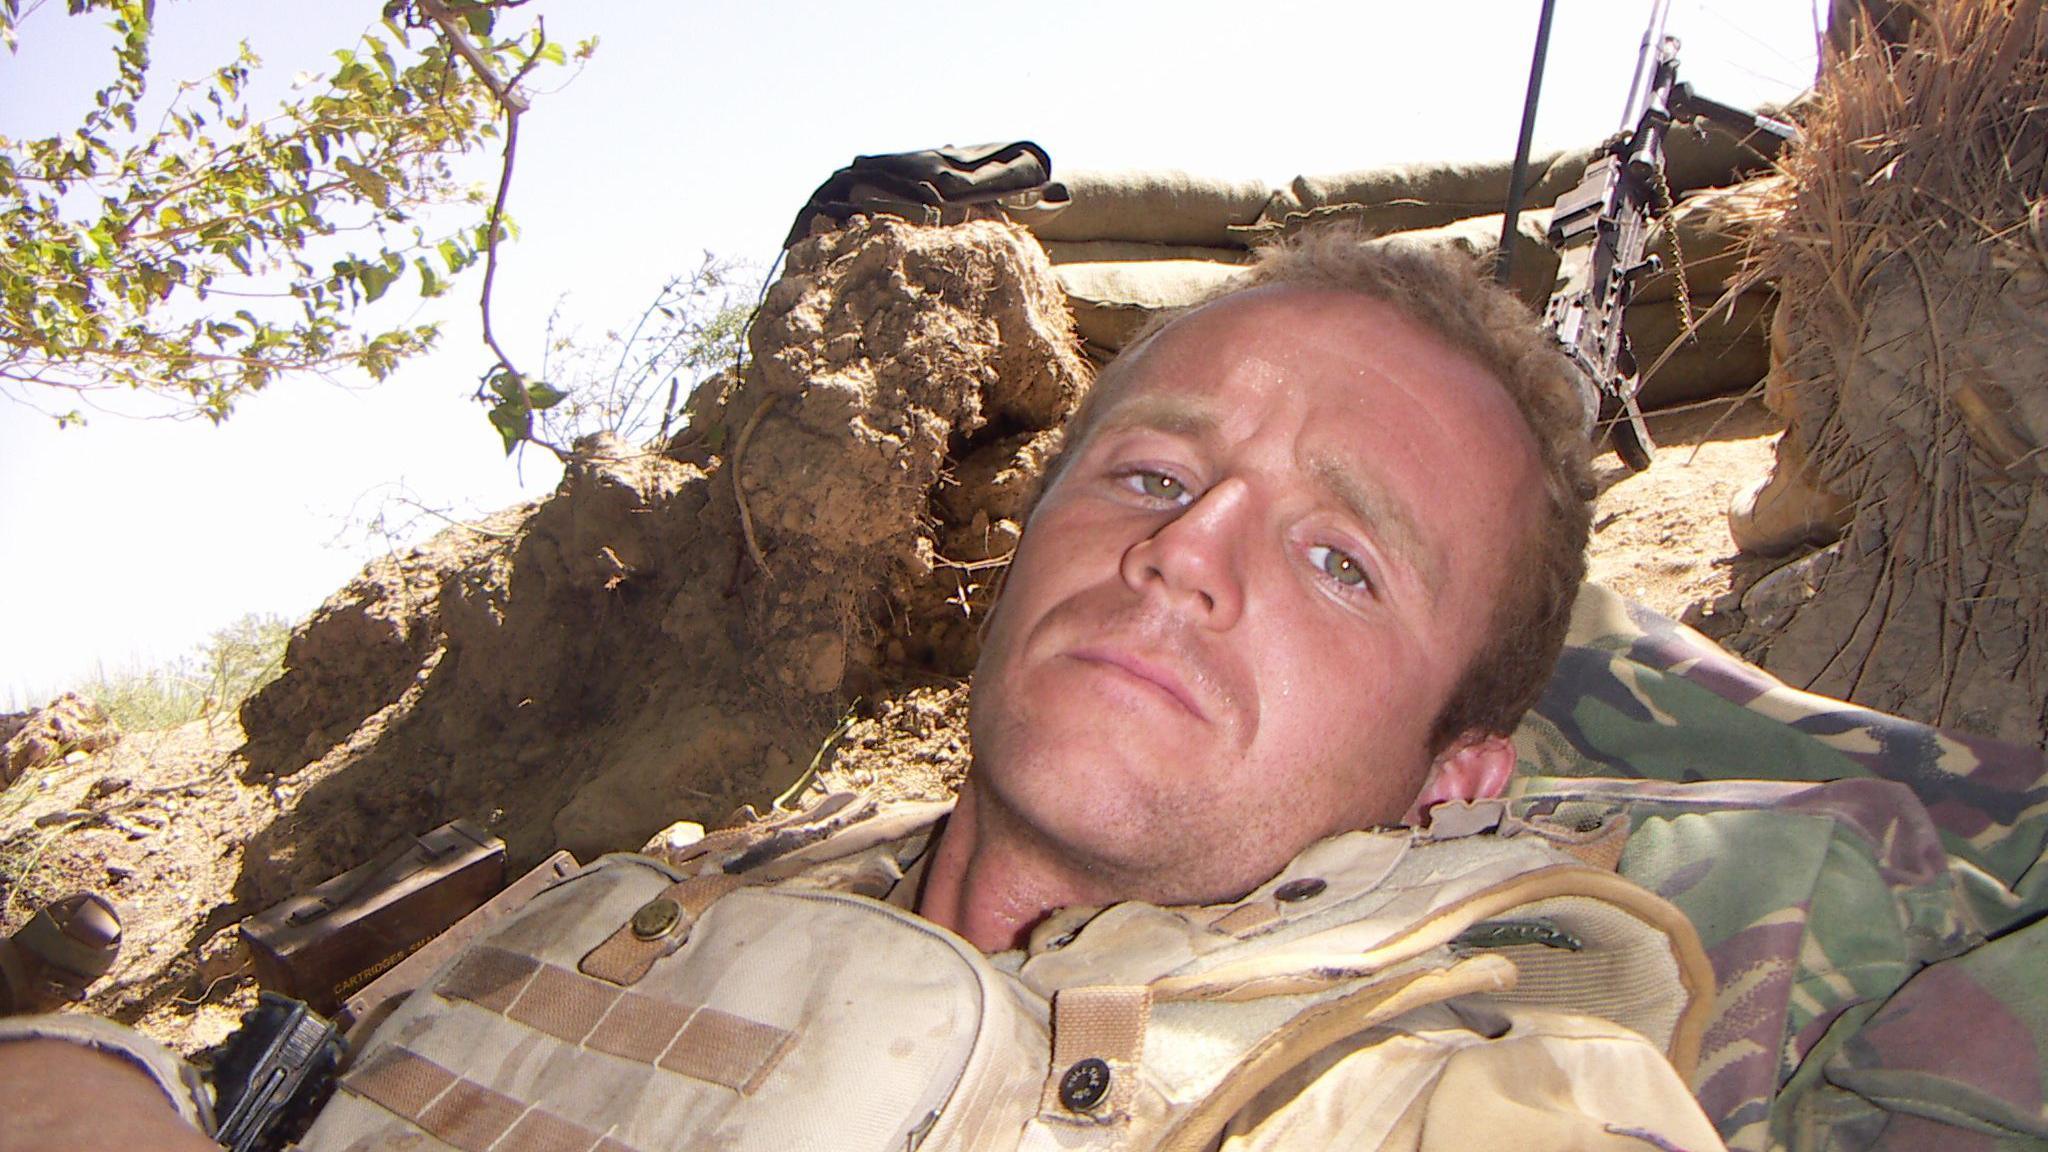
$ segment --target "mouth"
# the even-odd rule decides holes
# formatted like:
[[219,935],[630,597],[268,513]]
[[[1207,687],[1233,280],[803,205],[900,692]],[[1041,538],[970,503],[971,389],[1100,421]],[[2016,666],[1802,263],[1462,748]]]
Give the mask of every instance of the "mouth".
[[1208,714],[1181,678],[1167,667],[1129,652],[1111,648],[1089,647],[1068,653],[1071,659],[1114,669],[1166,695],[1199,720],[1208,721]]

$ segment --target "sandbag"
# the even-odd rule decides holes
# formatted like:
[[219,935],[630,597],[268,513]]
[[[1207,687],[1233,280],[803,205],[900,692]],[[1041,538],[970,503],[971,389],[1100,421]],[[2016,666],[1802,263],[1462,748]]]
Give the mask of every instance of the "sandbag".
[[[1054,272],[1068,296],[1079,334],[1095,351],[1108,352],[1122,349],[1136,331],[1159,312],[1185,308],[1213,296],[1244,275],[1242,264],[1249,254],[1239,254],[1236,261],[1190,258],[1185,255],[1219,250],[1121,242],[1053,243],[1047,249],[1058,248],[1068,262],[1056,263]],[[1549,293],[1558,258],[1542,239],[1547,212],[1525,212],[1518,226],[1513,285],[1518,294],[1535,309]],[[1429,247],[1454,247],[1471,255],[1490,256],[1498,244],[1502,220],[1498,214],[1459,221],[1442,227],[1405,232],[1376,239],[1373,243]],[[1110,257],[1102,260],[1080,260],[1081,256]]]
[[[1283,193],[1275,197],[1256,225],[1245,232],[1259,240],[1290,233],[1307,224],[1333,217],[1357,218],[1379,235],[1434,228],[1490,213],[1497,217],[1504,211],[1512,168],[1511,161],[1450,163],[1432,162],[1390,166],[1319,177],[1297,176]],[[1532,159],[1524,205],[1546,207],[1577,180],[1584,161],[1567,171],[1556,167],[1556,153]]]
[[1048,241],[1041,238],[1042,245],[1051,264],[1148,262],[1159,260],[1199,260],[1220,263],[1243,263],[1251,260],[1251,252],[1240,248],[1194,245],[1175,245],[1123,240]]
[[1157,312],[1184,308],[1215,294],[1246,274],[1241,266],[1201,260],[1169,259],[1133,262],[1064,264],[1054,268],[1055,275],[1067,295],[1079,335],[1093,348],[1103,351],[1118,351]]
[[1679,289],[1678,264],[1682,260],[1685,281],[1694,295],[1713,299],[1737,281],[1753,237],[1776,217],[1775,199],[1783,190],[1783,177],[1767,175],[1729,188],[1707,189],[1684,196],[1652,233],[1648,250],[1660,260],[1663,268],[1636,281],[1632,303],[1649,303],[1674,299]]
[[[1552,290],[1560,258],[1544,239],[1550,214],[1546,209],[1525,211],[1518,218],[1509,286],[1534,311],[1540,311]],[[1489,216],[1476,216],[1433,228],[1406,231],[1377,238],[1371,243],[1399,248],[1441,249],[1450,247],[1472,256],[1491,260],[1498,249],[1504,217],[1497,213]]]
[[1695,296],[1691,302],[1695,317],[1706,317],[1660,367],[1651,368],[1682,337],[1683,321],[1675,299],[1631,305],[1624,323],[1644,378],[1638,401],[1645,410],[1664,408],[1719,396],[1739,394],[1759,385],[1769,369],[1767,317],[1776,303],[1773,293],[1756,290],[1737,297],[1731,309],[1707,315],[1716,303],[1713,297]]
[[[1771,173],[1783,142],[1769,133],[1757,132],[1739,138],[1723,128],[1710,128],[1704,137],[1683,125],[1673,127],[1665,136],[1666,178],[1674,200],[1699,190],[1733,185]],[[1549,207],[1559,195],[1576,186],[1586,166],[1600,153],[1594,147],[1559,153],[1539,180],[1531,182],[1544,191],[1541,199],[1532,194],[1531,203]],[[1762,105],[1755,111],[1782,119],[1782,110]]]
[[1076,172],[1063,178],[1071,201],[1059,215],[1029,225],[1042,241],[1122,240],[1165,244],[1246,247],[1230,229],[1258,221],[1273,192],[1261,181],[1236,181],[1201,177],[1177,170],[1139,172]]

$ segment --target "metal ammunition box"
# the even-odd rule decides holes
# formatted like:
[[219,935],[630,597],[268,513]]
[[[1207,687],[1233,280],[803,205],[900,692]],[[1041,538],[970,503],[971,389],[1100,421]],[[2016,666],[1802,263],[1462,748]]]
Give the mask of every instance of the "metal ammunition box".
[[240,931],[249,948],[258,985],[303,1001],[321,1014],[332,1015],[349,996],[479,906],[505,886],[505,845],[464,820],[455,820],[417,838],[393,855],[351,870],[245,920]]

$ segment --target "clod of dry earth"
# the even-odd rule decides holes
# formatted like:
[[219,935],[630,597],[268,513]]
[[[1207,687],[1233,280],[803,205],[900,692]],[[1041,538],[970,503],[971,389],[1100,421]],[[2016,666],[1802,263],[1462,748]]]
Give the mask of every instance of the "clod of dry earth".
[[65,693],[36,711],[0,717],[0,787],[6,786],[29,770],[55,764],[75,754],[90,754],[115,743],[121,731],[98,705],[73,693]]

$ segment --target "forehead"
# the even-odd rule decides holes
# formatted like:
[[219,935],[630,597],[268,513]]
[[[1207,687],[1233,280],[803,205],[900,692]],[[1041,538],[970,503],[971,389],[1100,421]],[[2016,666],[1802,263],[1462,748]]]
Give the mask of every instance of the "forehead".
[[1274,448],[1266,463],[1281,461],[1406,558],[1423,585],[1492,567],[1484,553],[1514,535],[1533,510],[1540,484],[1533,436],[1502,383],[1482,365],[1391,305],[1352,292],[1289,285],[1260,288],[1202,307],[1161,330],[1114,373],[1085,438],[1110,437],[1130,428],[1162,431],[1212,445],[1221,453],[1263,443]]
[[1499,448],[1511,457],[1534,446],[1525,422],[1501,381],[1473,357],[1388,302],[1334,288],[1273,284],[1229,296],[1185,314],[1130,351],[1103,375],[1087,429],[1133,422],[1184,431],[1291,410],[1320,417],[1352,417],[1373,424],[1398,423],[1427,444],[1445,440],[1477,448]]

